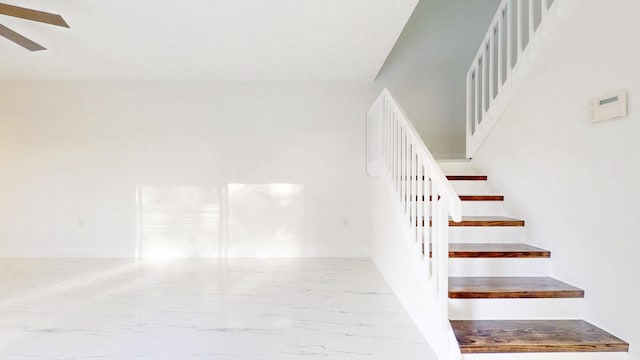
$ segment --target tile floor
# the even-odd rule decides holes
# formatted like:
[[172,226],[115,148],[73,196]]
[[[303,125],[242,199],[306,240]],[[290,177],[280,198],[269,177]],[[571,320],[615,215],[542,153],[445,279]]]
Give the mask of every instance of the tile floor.
[[158,262],[110,259],[0,259],[0,359],[176,359],[310,359],[378,359],[427,360],[433,358],[432,352],[371,261],[367,259],[246,259],[222,260],[202,259]]

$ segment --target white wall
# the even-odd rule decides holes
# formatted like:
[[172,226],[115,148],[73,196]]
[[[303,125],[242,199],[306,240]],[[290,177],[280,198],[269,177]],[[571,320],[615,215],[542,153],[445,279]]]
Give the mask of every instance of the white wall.
[[[640,219],[640,143],[637,136],[640,132],[640,49],[638,45],[640,2],[633,0],[620,0],[615,3],[597,0],[587,0],[573,18],[575,22],[551,48],[529,77],[474,159],[474,164],[488,174],[494,186],[506,195],[507,202],[514,212],[527,220],[527,238],[532,243],[550,249],[552,253],[553,275],[586,290],[586,319],[631,343],[632,355],[640,357],[640,312],[637,305],[640,294],[640,267],[637,260],[640,249],[638,224]],[[626,118],[596,124],[589,124],[587,107],[590,98],[627,88],[630,99],[630,115]]]
[[2,83],[0,92],[0,256],[134,256],[157,257],[226,256],[370,256],[370,207],[364,157],[364,114],[376,95],[370,84],[246,84],[86,83]]
[[376,79],[376,84],[381,87],[388,87],[393,93],[407,113],[423,140],[436,158],[463,158],[465,153],[465,119],[466,73],[497,9],[500,0],[421,0],[418,4]]

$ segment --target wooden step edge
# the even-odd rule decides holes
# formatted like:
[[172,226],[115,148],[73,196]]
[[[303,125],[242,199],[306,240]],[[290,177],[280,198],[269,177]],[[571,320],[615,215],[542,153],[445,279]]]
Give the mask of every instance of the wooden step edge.
[[496,291],[492,292],[478,291],[449,291],[448,299],[453,299],[559,299],[584,298],[584,290],[579,290],[573,291],[569,290],[559,291],[547,291],[525,290],[523,291]]
[[[514,243],[507,243],[503,244],[499,243],[449,243],[449,258],[551,258],[550,251],[524,244]],[[430,257],[432,256],[430,250]]]
[[459,195],[460,200],[463,201],[504,201],[504,196],[502,195]]
[[[461,222],[454,222],[453,220],[449,219],[449,226],[454,227],[466,227],[464,226],[473,227],[473,226],[480,227],[488,227],[492,226],[501,227],[521,227],[525,226],[525,221],[523,220],[504,217],[487,218],[479,217],[463,217]],[[431,227],[431,220],[430,225]]]
[[617,337],[583,320],[451,320],[451,325],[459,345],[462,354],[503,353],[578,352],[628,352],[629,344]]
[[[447,180],[452,181],[485,181],[489,178],[485,175],[446,175]],[[425,176],[408,176],[404,175],[406,176],[399,176],[400,179],[408,179],[425,180]]]
[[[469,216],[467,217],[463,217],[461,222],[456,222],[449,218],[449,226],[452,227],[521,227],[525,226],[525,220],[516,219],[505,217],[479,217]],[[416,218],[416,226],[421,226],[425,226],[425,222],[423,218],[421,225],[419,220],[420,219]],[[432,221],[430,218],[429,222],[429,226],[432,226]]]
[[486,181],[488,177],[485,175],[446,175],[447,179],[450,181]]
[[[504,196],[502,195],[458,195],[461,201],[504,201]],[[420,196],[422,197],[415,196],[416,201],[425,201],[425,196]],[[429,196],[429,201],[433,201],[433,196]],[[405,199],[409,199],[409,197],[405,196]],[[437,198],[440,199],[440,197]]]
[[493,299],[520,298],[524,299],[541,298],[584,298],[584,290],[578,288],[550,277],[449,277],[449,298],[454,299]]

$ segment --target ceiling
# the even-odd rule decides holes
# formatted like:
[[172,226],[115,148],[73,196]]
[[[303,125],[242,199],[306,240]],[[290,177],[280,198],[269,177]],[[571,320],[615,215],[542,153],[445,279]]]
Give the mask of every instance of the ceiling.
[[50,50],[32,53],[0,37],[0,79],[5,80],[222,81],[373,81],[419,0],[109,0],[6,0],[8,4],[61,14],[72,28],[66,29],[0,15],[0,23],[45,46]]

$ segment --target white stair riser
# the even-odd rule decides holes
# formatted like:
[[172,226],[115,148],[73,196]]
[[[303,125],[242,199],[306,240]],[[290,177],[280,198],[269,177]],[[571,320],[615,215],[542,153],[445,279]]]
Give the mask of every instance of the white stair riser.
[[449,234],[449,241],[453,243],[519,243],[524,242],[525,238],[524,227],[465,227],[461,226],[457,227],[450,227]]
[[438,164],[444,174],[449,175],[474,175],[479,174],[473,167],[471,161],[467,160],[453,160],[449,161],[443,160],[445,161],[438,161]]
[[462,359],[460,360],[635,360],[628,353],[616,352],[608,353],[604,352],[586,353],[579,353],[569,352],[567,353],[516,353],[494,354],[463,354]]
[[[505,216],[509,215],[504,211],[503,201],[462,201],[462,212],[463,216],[483,216],[489,214],[495,216]],[[414,202],[410,201],[408,206],[414,206]],[[418,206],[423,205],[423,201],[418,201]]]
[[470,258],[455,258],[449,260],[449,275],[452,276],[548,276],[550,268],[550,260],[542,258],[540,259],[518,258],[496,259]]
[[541,299],[449,299],[449,315],[451,320],[519,320],[523,319],[532,320],[566,319],[578,319],[582,317],[582,311],[584,304],[584,299],[580,298],[570,298],[548,299],[545,298]]
[[462,181],[449,181],[457,194],[464,195],[473,195],[496,194],[501,194],[498,192],[489,185],[487,181],[472,181],[464,180]]
[[507,215],[504,210],[503,201],[462,201],[462,212],[463,216],[481,216],[489,214],[497,216],[505,216]]

